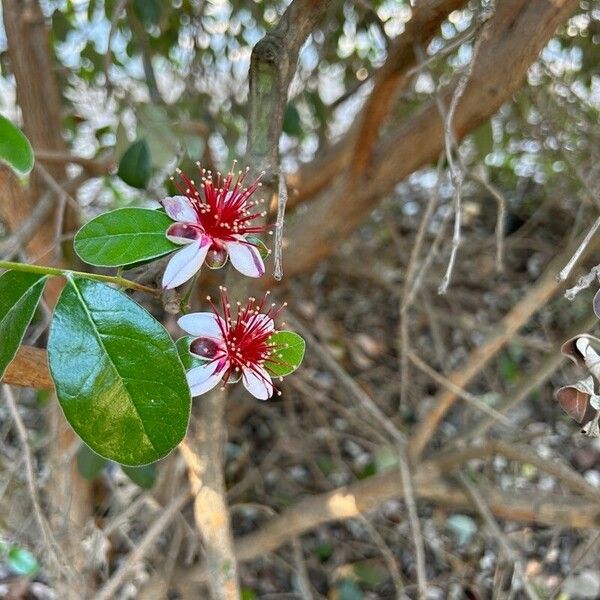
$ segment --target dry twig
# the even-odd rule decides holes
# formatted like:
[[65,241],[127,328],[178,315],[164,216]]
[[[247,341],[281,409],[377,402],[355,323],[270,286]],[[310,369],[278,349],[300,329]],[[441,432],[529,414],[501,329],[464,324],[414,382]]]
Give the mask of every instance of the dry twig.
[[112,600],[121,586],[125,583],[136,565],[143,560],[154,544],[159,536],[164,532],[185,505],[190,500],[190,490],[184,490],[174,497],[172,501],[166,506],[161,514],[152,524],[148,529],[142,539],[128,555],[126,559],[119,568],[96,594],[93,600]]
[[59,571],[64,570],[71,579],[76,576],[62,558],[64,553],[57,541],[42,511],[40,504],[33,462],[33,456],[29,442],[27,430],[19,413],[12,390],[8,385],[3,385],[2,390],[17,431],[22,447],[27,483],[34,514],[40,531],[42,543],[53,565]]
[[280,281],[283,277],[282,250],[283,244],[283,231],[286,205],[288,196],[285,175],[280,171],[278,179],[278,198],[277,217],[275,229],[274,271],[272,276],[276,281]]
[[459,474],[458,479],[469,494],[487,526],[490,531],[498,541],[500,547],[506,556],[513,564],[515,573],[521,581],[527,596],[531,600],[540,600],[538,594],[529,582],[524,572],[520,558],[500,528],[493,516],[485,500],[476,488],[463,474]]

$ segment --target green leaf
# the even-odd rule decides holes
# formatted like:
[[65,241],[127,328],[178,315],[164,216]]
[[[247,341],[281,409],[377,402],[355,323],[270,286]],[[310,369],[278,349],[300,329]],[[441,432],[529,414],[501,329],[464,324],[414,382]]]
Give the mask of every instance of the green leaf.
[[139,262],[160,257],[179,248],[166,238],[166,230],[173,221],[163,211],[140,208],[120,208],[101,215],[91,220],[79,230],[74,239],[74,249],[80,258],[91,265],[108,267],[125,266]]
[[20,176],[25,176],[32,170],[34,162],[34,157],[33,150],[29,141],[19,128],[14,125],[11,121],[0,115],[0,161],[5,163]]
[[82,443],[77,454],[77,465],[79,473],[84,479],[91,480],[95,478],[105,467],[108,463],[107,459],[100,456],[90,449],[86,444]]
[[67,419],[76,432],[92,450],[101,456],[129,466],[148,464],[166,456],[182,440],[187,428],[191,406],[190,391],[174,344],[164,327],[145,310],[123,293],[95,281],[74,277],[69,280],[58,301],[48,339],[48,359],[58,398]]
[[135,483],[140,487],[145,489],[149,489],[153,487],[156,481],[157,475],[157,471],[156,464],[153,463],[139,467],[132,467],[122,466],[123,472]]
[[152,165],[150,151],[148,145],[145,140],[141,139],[130,145],[121,158],[117,174],[123,181],[134,188],[143,189],[147,186],[151,173]]
[[154,166],[160,169],[164,168],[178,154],[180,135],[174,134],[173,129],[173,120],[169,115],[166,108],[152,104],[145,104],[138,107],[136,112],[137,120],[137,127],[138,135],[146,141],[151,154]]
[[485,158],[489,153],[493,151],[494,145],[494,141],[493,130],[491,120],[488,120],[471,134],[477,148],[478,154],[481,158]]
[[300,115],[298,110],[293,104],[288,104],[285,111],[282,129],[286,134],[297,137],[301,136],[303,132]]
[[192,336],[183,336],[176,341],[176,345],[179,357],[185,369],[189,370],[195,367],[205,364],[210,361],[200,359],[200,358],[190,353],[190,347],[191,341],[195,338]]
[[0,379],[14,357],[29,325],[33,317],[43,291],[47,276],[13,271],[9,271],[0,276]]
[[279,347],[270,358],[265,361],[265,367],[270,373],[276,376],[285,376],[290,374],[296,370],[300,365],[303,359],[305,350],[305,342],[303,338],[294,332],[286,331],[279,331],[271,336],[269,340],[269,344],[275,344]]
[[32,553],[26,549],[13,546],[9,548],[7,555],[7,562],[9,567],[15,574],[30,577],[35,575],[39,571],[40,567],[38,561]]
[[160,0],[134,0],[133,5],[134,11],[143,23],[147,25],[157,24],[161,15],[161,4]]
[[256,246],[261,258],[266,259],[269,255],[269,250],[265,243],[261,239],[256,236],[248,235],[245,239]]

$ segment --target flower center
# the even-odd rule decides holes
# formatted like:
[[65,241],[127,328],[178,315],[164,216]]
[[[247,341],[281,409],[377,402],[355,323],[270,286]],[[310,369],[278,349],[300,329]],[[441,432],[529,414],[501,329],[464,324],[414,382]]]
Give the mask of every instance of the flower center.
[[255,220],[266,216],[266,212],[260,212],[255,210],[264,200],[257,201],[250,198],[260,186],[260,176],[244,188],[244,181],[249,170],[239,171],[236,176],[231,170],[224,178],[219,171],[214,179],[212,172],[201,168],[199,164],[201,183],[200,188],[179,169],[176,171],[182,181],[175,181],[176,187],[189,199],[196,213],[198,223],[207,235],[214,239],[224,241],[234,241],[241,236],[265,232],[266,226],[253,224]]
[[235,318],[232,314],[226,288],[221,287],[221,311],[217,310],[210,297],[208,299],[214,312],[217,317],[224,344],[220,349],[213,354],[213,360],[226,357],[230,366],[228,376],[238,373],[244,369],[250,369],[260,376],[265,362],[280,346],[269,341],[275,332],[274,318],[278,315],[285,305],[277,309],[273,303],[267,310],[267,300],[269,296],[268,291],[261,302],[257,302],[255,298],[250,298],[245,306],[237,304]]

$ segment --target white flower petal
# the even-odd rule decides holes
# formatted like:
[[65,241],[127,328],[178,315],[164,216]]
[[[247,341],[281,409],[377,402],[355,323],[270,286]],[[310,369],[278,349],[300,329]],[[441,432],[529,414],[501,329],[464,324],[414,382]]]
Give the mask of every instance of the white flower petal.
[[167,197],[162,200],[162,203],[168,216],[172,219],[176,221],[194,223],[198,221],[197,215],[188,198],[184,196],[175,196],[171,197]]
[[174,254],[167,265],[163,277],[162,284],[164,289],[171,289],[177,287],[190,279],[201,267],[206,257],[210,244],[205,238],[202,241],[193,243],[186,246]]
[[202,366],[195,367],[188,371],[186,376],[192,397],[195,397],[204,393],[205,393],[215,387],[221,380],[226,370],[224,369],[219,370],[217,366],[213,362]]
[[266,332],[273,332],[275,329],[275,324],[273,319],[267,315],[262,313],[258,313],[260,314],[253,315],[244,321],[245,323],[249,323],[253,330],[260,329]]
[[260,277],[265,273],[264,263],[257,248],[246,242],[227,242],[226,245],[230,260],[235,269],[244,275],[255,278]]
[[268,373],[263,367],[256,366],[251,369],[247,367],[243,369],[242,381],[244,386],[252,395],[261,400],[267,400],[272,396],[274,390],[270,375]]
[[166,238],[176,244],[183,245],[204,241],[204,243],[208,243],[209,239],[202,231],[202,230],[193,224],[178,222],[174,222],[166,231]]
[[262,328],[269,332],[274,331],[275,327],[274,319],[265,314],[259,314],[254,317],[256,321],[260,322]]
[[212,312],[199,312],[197,313],[191,313],[183,316],[178,319],[178,323],[179,327],[194,337],[201,337],[222,338],[222,332],[218,322],[223,320]]

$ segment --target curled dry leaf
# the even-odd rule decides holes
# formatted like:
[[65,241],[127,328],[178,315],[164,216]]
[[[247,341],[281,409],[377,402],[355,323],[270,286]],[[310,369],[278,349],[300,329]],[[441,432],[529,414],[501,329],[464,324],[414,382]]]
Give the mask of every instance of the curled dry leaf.
[[595,393],[593,379],[591,376],[574,384],[565,386],[556,391],[555,396],[559,404],[563,410],[580,424],[586,424],[593,420],[597,413],[593,405],[597,405],[598,397]]
[[600,412],[596,411],[596,414],[594,418],[583,426],[582,431],[585,435],[589,437],[600,438],[600,427],[599,422],[600,416]]
[[579,366],[588,369],[590,373],[600,381],[600,356],[593,346],[600,348],[600,339],[594,336],[587,334],[578,334],[563,344],[561,348],[561,352]]
[[598,290],[595,295],[593,299],[593,309],[595,314],[599,319],[600,317],[600,290]]

